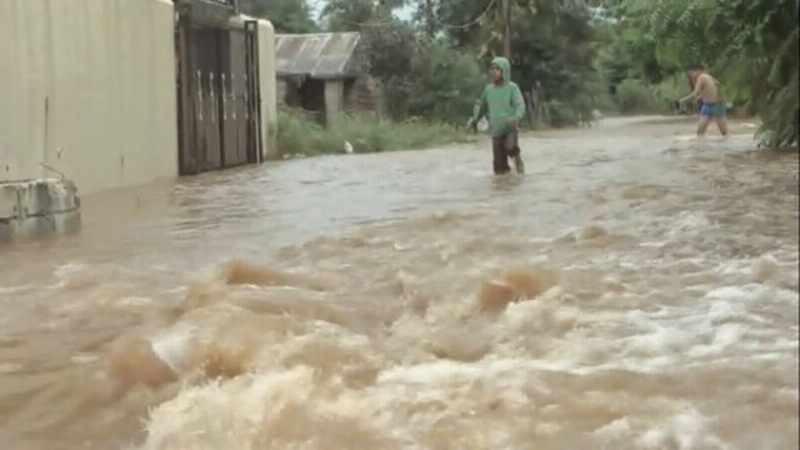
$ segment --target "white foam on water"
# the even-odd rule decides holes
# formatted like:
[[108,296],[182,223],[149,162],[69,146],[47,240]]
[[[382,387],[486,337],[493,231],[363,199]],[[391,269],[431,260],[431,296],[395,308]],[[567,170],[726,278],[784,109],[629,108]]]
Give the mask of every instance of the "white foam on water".
[[170,328],[163,331],[150,339],[151,346],[157,357],[165,363],[176,373],[180,373],[187,368],[187,359],[192,348],[196,343],[198,329],[189,324],[181,322]]
[[716,228],[706,216],[702,212],[694,211],[682,211],[670,225],[666,235],[672,240],[693,236],[710,231]]
[[71,262],[59,266],[54,270],[54,274],[56,278],[63,279],[77,273],[84,271],[88,268],[87,264],[79,262]]
[[20,371],[25,367],[21,364],[17,363],[0,363],[0,374],[10,374]]
[[748,284],[743,286],[726,286],[710,290],[696,304],[679,307],[664,307],[651,311],[636,310],[625,313],[622,320],[623,326],[630,331],[630,335],[618,340],[620,344],[618,357],[611,357],[621,366],[636,370],[651,371],[658,368],[703,361],[707,363],[734,355],[738,358],[749,358],[773,352],[782,353],[797,347],[797,341],[784,336],[786,330],[776,329],[774,319],[764,313],[764,305],[770,303],[796,304],[798,296],[795,292],[757,284]]
[[709,430],[713,427],[713,421],[702,416],[697,410],[691,408],[683,412],[677,412],[663,423],[654,425],[643,418],[623,417],[595,430],[592,434],[600,445],[597,450],[616,450],[620,449],[631,450],[663,450],[667,449],[682,450],[727,450],[732,448]]
[[538,371],[548,371],[581,374],[587,373],[581,370],[577,370],[566,362],[533,360],[521,358],[511,359],[490,357],[477,363],[466,363],[448,360],[441,360],[410,366],[399,366],[383,371],[378,378],[378,384],[390,384],[397,383],[405,385],[434,385],[459,381],[503,379],[525,379],[520,374]]
[[119,300],[116,305],[120,307],[126,307],[135,308],[148,306],[153,303],[153,299],[148,297],[130,296],[129,297],[125,297]]
[[740,279],[749,279],[752,272],[752,260],[730,260],[732,261],[727,261],[721,264],[714,269],[715,272],[721,275],[730,276],[737,276],[742,278]]
[[100,356],[96,354],[84,353],[73,355],[70,359],[73,363],[81,365],[88,364],[96,362],[100,360]]
[[759,283],[753,283],[739,286],[726,286],[717,288],[710,291],[705,295],[704,300],[711,301],[721,301],[736,304],[741,304],[748,308],[756,310],[761,306],[768,304],[784,304],[789,306],[796,305],[798,301],[798,292],[792,290],[769,286]]
[[17,294],[21,294],[27,291],[31,290],[36,287],[32,285],[21,285],[19,286],[0,286],[0,300],[11,300],[13,299],[12,295]]
[[527,239],[527,243],[534,245],[543,245],[552,243],[553,240],[551,238],[539,237],[532,237]]
[[709,346],[720,352],[721,351],[733,345],[741,340],[747,332],[747,327],[737,324],[724,324],[715,331],[712,344]]
[[663,326],[657,326],[654,332],[634,336],[626,339],[627,344],[626,348],[629,356],[660,357],[667,357],[664,355],[676,355],[668,358],[672,360],[687,349],[691,347],[693,343],[699,339],[697,332],[679,328]]
[[713,334],[711,343],[707,345],[702,344],[691,347],[688,351],[688,356],[699,359],[709,359],[714,356],[721,356],[728,348],[737,344],[741,341],[747,331],[746,327],[736,324],[724,324],[716,330]]
[[748,314],[745,308],[741,303],[737,303],[719,300],[720,301],[714,301],[709,308],[707,317],[712,323],[717,324],[726,323],[724,322],[742,320],[740,319]]
[[678,450],[730,450],[730,446],[724,442],[710,430],[715,423],[693,408],[689,408],[685,411],[678,413],[667,421],[652,428],[639,436],[635,443],[643,449],[661,450],[667,448],[674,448]]
[[[618,298],[636,296],[639,310],[592,308],[576,302],[565,286],[553,288],[533,300],[513,303],[493,316],[477,312],[473,296],[454,296],[433,301],[422,311],[408,311],[389,324],[380,337],[363,335],[344,326],[318,320],[300,320],[290,333],[271,340],[256,334],[258,350],[242,375],[184,389],[177,397],[155,409],[148,426],[149,435],[141,450],[191,449],[196,450],[275,448],[294,450],[407,449],[429,450],[421,436],[443,426],[452,440],[469,436],[479,448],[519,450],[521,428],[542,440],[557,439],[571,428],[565,420],[541,416],[541,420],[496,422],[481,432],[469,420],[495,421],[494,413],[486,413],[486,405],[500,405],[498,414],[513,414],[547,407],[537,401],[557,394],[559,387],[544,381],[555,374],[576,378],[607,377],[611,370],[654,376],[673,371],[702,371],[712,363],[737,364],[780,362],[796,345],[796,339],[782,337],[769,329],[773,324],[759,311],[764,301],[788,301],[795,293],[760,284],[722,286],[708,291],[696,303],[647,307],[648,299],[664,295],[655,285],[647,295],[619,294]],[[704,417],[699,410],[677,404],[681,400],[664,398],[666,408],[654,406],[616,418],[586,434],[596,449],[621,449],[735,450],[714,434],[715,420]],[[152,339],[153,351],[180,375],[193,344],[224,337],[226,307],[197,312]],[[393,272],[405,294],[423,289],[430,277],[410,271]],[[477,278],[504,266],[498,258],[473,271]],[[353,386],[349,373],[373,372],[362,385]],[[602,405],[608,402],[601,389],[599,394],[586,394],[586,401]],[[195,329],[206,320],[217,327],[208,333]],[[237,287],[238,294],[257,295],[259,290]],[[341,429],[358,436],[340,443]],[[608,339],[608,330],[614,330],[615,339]]]
[[164,450],[168,449],[205,450],[227,449],[234,450],[253,449],[263,424],[269,420],[271,409],[276,415],[293,400],[307,400],[314,384],[312,370],[306,368],[274,374],[263,374],[256,377],[244,377],[224,383],[212,382],[202,387],[186,388],[174,400],[164,403],[154,410],[148,423],[148,438],[142,449]]
[[639,244],[640,247],[647,248],[662,248],[666,246],[669,242],[667,241],[652,241],[650,242],[643,242]]
[[684,135],[677,135],[672,139],[677,142],[687,142],[698,141],[698,138],[696,134],[688,134]]
[[717,288],[709,292],[705,296],[705,300],[716,301],[721,301],[733,303],[747,303],[755,301],[767,292],[769,292],[769,288],[763,286],[759,284],[752,284],[743,286],[728,286]]
[[593,433],[598,439],[605,442],[614,441],[619,441],[627,438],[632,432],[632,427],[628,417],[623,417],[595,430]]

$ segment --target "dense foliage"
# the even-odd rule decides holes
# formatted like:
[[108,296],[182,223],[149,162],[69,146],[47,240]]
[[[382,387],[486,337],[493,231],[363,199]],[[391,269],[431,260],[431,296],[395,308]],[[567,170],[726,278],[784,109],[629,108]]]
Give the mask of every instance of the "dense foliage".
[[240,0],[241,7],[244,12],[253,16],[268,17],[272,22],[278,32],[285,33],[309,33],[318,31],[318,27],[312,16],[310,7],[307,0]]
[[757,114],[763,119],[766,142],[773,147],[785,147],[798,144],[798,41],[798,3],[794,0],[618,0],[610,2],[614,14],[622,20],[614,29],[612,41],[603,58],[602,67],[609,82],[616,86],[627,79],[637,79],[655,85],[669,78],[681,78],[686,65],[704,63],[722,83],[724,98],[746,112]]
[[[320,17],[312,17],[307,0],[241,0],[254,13],[267,15],[282,32],[337,31],[361,31],[365,38],[370,71],[383,85],[386,112],[395,119],[418,117],[462,123],[485,82],[485,68],[492,56],[504,54],[508,29],[514,78],[524,91],[530,91],[537,81],[541,84],[540,95],[552,125],[576,124],[590,120],[592,110],[614,108],[622,112],[668,111],[673,101],[689,91],[685,70],[689,64],[704,63],[722,83],[724,97],[742,113],[757,114],[763,119],[765,135],[770,146],[785,147],[798,143],[798,6],[795,0],[328,0]],[[398,19],[398,8],[412,11],[410,18]]]

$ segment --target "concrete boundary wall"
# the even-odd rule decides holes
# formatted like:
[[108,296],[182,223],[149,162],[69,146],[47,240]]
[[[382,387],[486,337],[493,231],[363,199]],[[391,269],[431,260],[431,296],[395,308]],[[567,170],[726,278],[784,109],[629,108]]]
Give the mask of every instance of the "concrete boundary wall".
[[73,180],[82,194],[110,188],[140,184],[159,178],[177,176],[177,117],[174,40],[174,9],[171,0],[0,0],[0,180],[36,179],[54,175],[42,166],[42,162]]

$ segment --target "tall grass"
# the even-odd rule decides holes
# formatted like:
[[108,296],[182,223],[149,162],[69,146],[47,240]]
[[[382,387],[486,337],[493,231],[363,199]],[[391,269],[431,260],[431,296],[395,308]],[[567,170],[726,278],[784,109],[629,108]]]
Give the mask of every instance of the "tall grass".
[[345,142],[349,142],[356,153],[380,152],[396,150],[417,149],[451,143],[468,141],[469,137],[464,130],[448,124],[427,122],[419,120],[410,120],[402,122],[394,122],[381,119],[371,115],[347,115],[343,114],[327,127],[321,125],[308,115],[298,111],[283,111],[279,113],[278,130],[278,148],[281,156],[304,155],[309,156],[345,152]]

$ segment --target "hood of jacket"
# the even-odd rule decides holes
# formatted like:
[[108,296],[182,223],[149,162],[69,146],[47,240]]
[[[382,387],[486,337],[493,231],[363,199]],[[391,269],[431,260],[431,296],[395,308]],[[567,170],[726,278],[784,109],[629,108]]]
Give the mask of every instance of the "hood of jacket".
[[508,83],[512,81],[511,74],[511,65],[508,59],[504,57],[497,57],[492,60],[492,65],[500,68],[503,75],[503,79],[504,83]]

